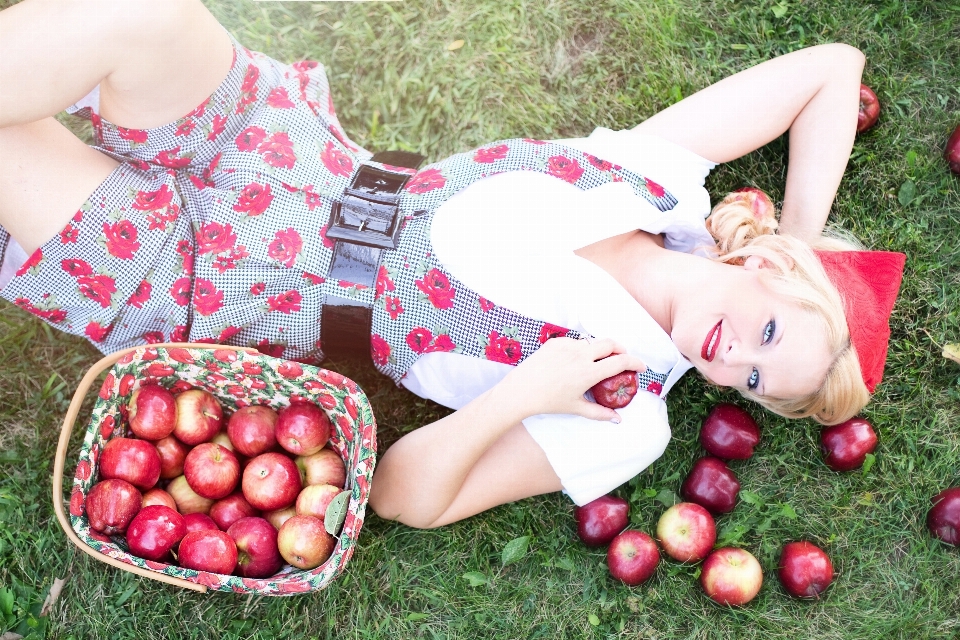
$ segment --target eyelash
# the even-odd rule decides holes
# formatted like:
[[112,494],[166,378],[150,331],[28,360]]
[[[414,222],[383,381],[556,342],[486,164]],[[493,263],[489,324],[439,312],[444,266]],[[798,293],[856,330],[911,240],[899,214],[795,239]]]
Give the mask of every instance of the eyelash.
[[[765,326],[762,344],[764,345],[769,344],[775,334],[776,326],[775,320],[772,320]],[[759,373],[756,368],[754,368],[748,381],[748,389],[752,391],[756,389],[759,385]]]

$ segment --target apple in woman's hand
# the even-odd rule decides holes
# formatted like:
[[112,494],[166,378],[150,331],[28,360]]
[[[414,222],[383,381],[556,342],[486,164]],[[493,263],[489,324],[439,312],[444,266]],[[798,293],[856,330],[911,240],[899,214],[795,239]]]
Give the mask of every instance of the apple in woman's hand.
[[574,514],[578,525],[578,535],[587,546],[596,547],[602,546],[608,543],[618,534],[625,529],[628,523],[629,506],[626,500],[615,496],[606,495],[576,509]]
[[953,487],[943,491],[931,499],[933,506],[927,514],[927,525],[932,535],[946,543],[956,546],[960,545],[960,487]]
[[867,454],[873,452],[877,443],[877,437],[869,422],[861,418],[853,418],[845,422],[825,428],[821,431],[821,448],[824,454],[825,463],[832,469],[839,472],[859,468],[864,462]]
[[830,559],[824,551],[808,541],[786,543],[783,547],[778,568],[778,576],[786,591],[796,598],[815,598],[829,586],[833,578],[833,567]]
[[950,169],[955,174],[960,175],[960,125],[958,125],[950,137],[947,143],[944,155],[945,160],[947,161]]
[[612,541],[607,551],[607,564],[611,576],[630,586],[637,586],[651,577],[660,561],[659,550],[654,540],[648,535],[640,531],[628,529],[617,535]]
[[657,536],[666,553],[672,558],[681,562],[698,562],[708,555],[716,541],[716,531],[714,519],[708,511],[700,505],[692,502],[681,502],[670,507],[660,518],[657,525]]
[[728,468],[726,464],[718,458],[707,456],[696,461],[693,467],[681,486],[681,494],[685,500],[699,504],[715,515],[729,512],[735,507],[740,485],[735,473]]
[[708,596],[719,604],[739,606],[745,604],[754,598],[762,587],[763,575],[762,568],[754,556],[745,550],[737,548],[723,548],[715,551],[704,561],[700,577],[701,585]]
[[714,408],[704,421],[700,433],[700,443],[709,454],[724,459],[748,459],[754,454],[753,448],[760,442],[760,431],[755,421],[749,413],[734,404],[720,403]]
[[638,392],[638,380],[636,371],[625,371],[602,380],[590,389],[597,404],[613,409],[617,409],[627,406]]
[[867,86],[861,83],[859,95],[859,107],[857,127],[857,133],[862,132],[867,130],[874,126],[879,118],[880,108],[880,103],[875,93]]

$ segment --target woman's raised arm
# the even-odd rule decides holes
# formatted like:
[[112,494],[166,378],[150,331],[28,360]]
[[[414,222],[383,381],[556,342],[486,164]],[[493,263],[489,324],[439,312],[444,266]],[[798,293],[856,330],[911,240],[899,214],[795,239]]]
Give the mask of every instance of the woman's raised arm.
[[829,44],[807,48],[778,57],[724,79],[688,97],[638,125],[637,130],[663,137],[715,162],[729,162],[770,142],[789,130],[789,167],[779,230],[810,241],[821,233],[846,166],[856,133],[860,81],[865,58],[858,49],[843,44]]

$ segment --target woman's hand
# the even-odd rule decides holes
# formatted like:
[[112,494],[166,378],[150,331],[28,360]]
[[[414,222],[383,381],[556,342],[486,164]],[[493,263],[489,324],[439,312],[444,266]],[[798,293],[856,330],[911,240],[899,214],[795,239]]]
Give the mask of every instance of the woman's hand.
[[518,421],[533,415],[551,413],[574,414],[597,420],[621,421],[616,411],[588,401],[584,396],[585,392],[598,382],[626,370],[645,371],[647,366],[638,358],[626,353],[624,347],[609,339],[579,340],[568,338],[552,338],[504,378],[492,391],[495,401],[505,407]]

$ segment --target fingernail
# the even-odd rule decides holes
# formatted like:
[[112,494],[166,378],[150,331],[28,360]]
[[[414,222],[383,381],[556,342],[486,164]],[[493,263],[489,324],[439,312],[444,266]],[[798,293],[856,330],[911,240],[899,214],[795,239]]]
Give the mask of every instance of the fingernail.
[[615,424],[620,424],[621,420],[619,416],[613,417],[610,421]]

